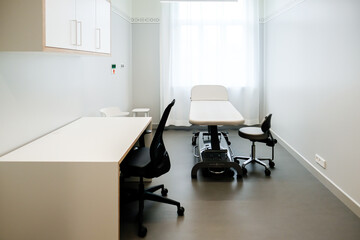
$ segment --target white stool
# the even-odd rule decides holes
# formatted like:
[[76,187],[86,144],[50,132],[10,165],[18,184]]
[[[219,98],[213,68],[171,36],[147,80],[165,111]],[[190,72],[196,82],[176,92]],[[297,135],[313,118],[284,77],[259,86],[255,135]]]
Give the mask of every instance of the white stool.
[[150,109],[148,108],[136,108],[132,110],[133,116],[134,117],[136,117],[138,113],[143,113],[145,117],[149,117],[149,113]]
[[100,113],[102,117],[124,117],[129,115],[129,112],[123,112],[117,107],[108,107],[100,109]]

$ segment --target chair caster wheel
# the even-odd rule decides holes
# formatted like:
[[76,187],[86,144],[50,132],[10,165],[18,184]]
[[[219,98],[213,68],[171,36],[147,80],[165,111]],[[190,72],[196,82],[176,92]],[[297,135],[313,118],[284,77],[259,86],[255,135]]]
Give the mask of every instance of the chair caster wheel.
[[143,226],[142,225],[139,229],[138,234],[139,237],[143,237],[142,238],[146,236],[147,232],[147,228]]
[[273,168],[275,167],[275,162],[271,161],[270,160],[269,165],[272,169]]
[[265,174],[266,176],[270,176],[271,175],[271,171],[269,169],[265,169]]
[[164,188],[163,190],[162,188],[161,194],[163,197],[167,196],[168,190],[169,189]]
[[178,216],[183,216],[184,215],[184,211],[185,211],[184,207],[179,207],[177,211]]
[[247,169],[244,167],[242,167],[242,173],[243,175],[247,175]]

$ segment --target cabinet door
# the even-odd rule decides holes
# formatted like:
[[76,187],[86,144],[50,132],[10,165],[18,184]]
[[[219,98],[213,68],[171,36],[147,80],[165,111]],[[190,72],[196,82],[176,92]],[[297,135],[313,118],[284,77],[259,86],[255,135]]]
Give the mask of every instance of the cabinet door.
[[77,49],[76,42],[76,25],[75,0],[45,0],[45,46],[50,47],[73,49]]
[[76,9],[77,31],[77,49],[85,51],[95,51],[95,0],[76,0]]
[[111,6],[109,1],[105,0],[96,0],[96,28],[95,32],[96,40],[96,52],[109,53],[110,53],[110,47],[111,43],[110,38],[110,11]]

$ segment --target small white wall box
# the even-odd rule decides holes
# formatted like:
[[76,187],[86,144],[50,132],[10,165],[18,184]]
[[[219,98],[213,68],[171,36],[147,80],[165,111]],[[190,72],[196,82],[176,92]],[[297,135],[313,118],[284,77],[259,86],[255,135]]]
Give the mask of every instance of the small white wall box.
[[326,169],[326,160],[321,157],[320,156],[316,154],[315,156],[315,160],[322,168]]

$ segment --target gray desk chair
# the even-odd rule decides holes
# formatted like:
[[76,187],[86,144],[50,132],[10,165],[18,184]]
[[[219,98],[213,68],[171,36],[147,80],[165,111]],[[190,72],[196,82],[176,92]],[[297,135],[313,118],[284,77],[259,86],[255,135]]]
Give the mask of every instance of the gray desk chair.
[[[268,166],[263,161],[269,161],[270,168],[274,168],[275,164],[273,160],[274,160],[274,147],[277,142],[277,140],[273,138],[270,131],[272,114],[268,114],[260,125],[252,126],[247,126],[241,127],[238,131],[239,136],[246,139],[250,140],[252,142],[251,151],[251,157],[237,156],[233,158],[240,163],[238,159],[247,160],[241,164],[243,174],[247,174],[247,170],[245,166],[251,163],[257,163],[265,167],[265,175],[270,177],[271,172]],[[272,158],[256,158],[256,151],[255,142],[261,142],[266,144],[267,146],[272,147]]]
[[[138,190],[135,196],[133,196],[133,200],[139,200],[138,229],[138,235],[144,238],[147,232],[147,228],[143,226],[143,220],[144,200],[149,200],[173,205],[177,206],[177,214],[182,217],[184,213],[184,208],[176,201],[165,197],[167,196],[168,191],[163,184],[144,189],[144,185],[143,178],[155,178],[167,173],[170,169],[170,159],[163,141],[163,131],[171,109],[175,103],[174,99],[166,108],[163,114],[151,144],[150,148],[140,147],[130,152],[121,164],[120,167],[121,171],[125,176],[140,177],[140,180]],[[154,192],[161,189],[161,195],[154,194]]]

